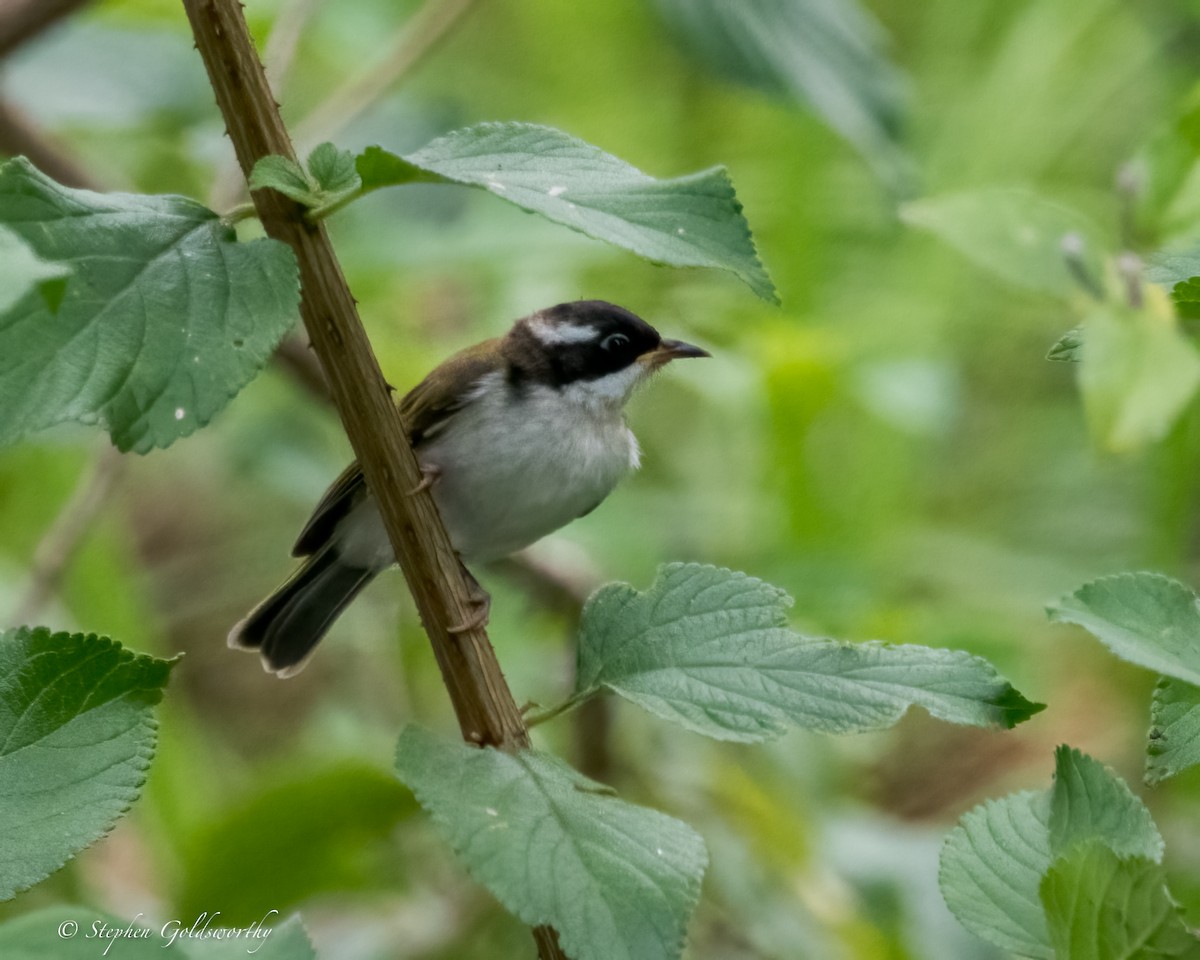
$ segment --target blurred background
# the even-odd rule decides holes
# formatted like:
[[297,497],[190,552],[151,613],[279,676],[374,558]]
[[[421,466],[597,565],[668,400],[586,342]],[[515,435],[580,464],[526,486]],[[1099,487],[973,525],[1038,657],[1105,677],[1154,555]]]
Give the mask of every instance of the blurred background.
[[[1121,235],[1118,172],[1178,119],[1192,91],[1200,46],[1200,4],[1189,0],[870,0],[870,12],[842,3],[814,4],[838,29],[791,47],[787,23],[746,47],[718,3],[652,2],[249,0],[247,13],[302,151],[327,138],[354,150],[376,142],[401,153],[468,122],[511,119],[555,125],[661,178],[726,164],[784,305],[773,308],[724,275],[662,269],[472,191],[426,186],[379,192],[330,221],[335,244],[389,381],[405,390],[453,350],[504,331],[515,317],[563,300],[600,297],[633,309],[667,334],[706,345],[716,359],[670,369],[631,405],[645,466],[598,510],[538,546],[521,570],[478,571],[493,596],[491,635],[518,701],[557,702],[570,688],[577,601],[607,579],[648,586],[658,563],[680,559],[736,567],[790,591],[796,628],[812,635],[962,648],[989,657],[1022,692],[1050,708],[1014,732],[967,731],[912,714],[890,732],[840,739],[797,733],[756,748],[710,742],[615,703],[545,725],[534,738],[637,801],[668,811],[700,829],[712,855],[687,957],[978,960],[1001,955],[956,926],[937,893],[937,848],[956,818],[985,797],[1048,786],[1054,745],[1065,741],[1102,759],[1138,788],[1153,676],[1115,660],[1080,631],[1047,623],[1044,602],[1099,574],[1149,567],[1195,583],[1200,549],[1200,413],[1193,402],[1162,442],[1116,457],[1090,441],[1071,366],[1044,361],[1047,349],[1078,320],[1066,302],[1006,285],[899,217],[903,202],[969,188],[1023,185],[1084,212],[1113,239]],[[336,960],[533,956],[529,932],[469,879],[390,771],[395,738],[405,721],[456,729],[438,673],[399,574],[382,576],[340,622],[302,675],[282,683],[224,645],[229,626],[290,571],[291,539],[350,455],[335,414],[289,362],[273,363],[210,427],[165,451],[117,459],[96,430],[62,427],[0,452],[0,618],[109,634],[134,650],[184,657],[161,709],[161,745],[144,797],[110,837],[0,911],[3,916],[67,900],[153,921],[217,911],[229,925],[300,910],[322,957]],[[245,198],[182,9],[173,0],[104,0],[79,7],[8,51],[0,66],[6,142],[64,165],[54,175],[105,190],[184,193],[224,210]],[[1165,837],[1172,891],[1200,919],[1200,775],[1193,771],[1144,794]],[[1152,249],[1164,239],[1160,217],[1125,239]],[[65,505],[83,503],[80,531],[54,526]],[[40,583],[34,566],[63,568],[61,582]]]

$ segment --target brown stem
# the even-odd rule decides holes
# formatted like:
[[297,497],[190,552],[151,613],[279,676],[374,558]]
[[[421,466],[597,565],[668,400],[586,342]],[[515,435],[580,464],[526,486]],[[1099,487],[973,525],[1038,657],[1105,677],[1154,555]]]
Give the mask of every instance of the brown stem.
[[[305,28],[323,0],[290,0],[278,13],[265,42],[262,57],[269,85],[277,96],[281,93],[294,61]],[[246,182],[235,158],[228,158],[220,163],[208,195],[207,204],[211,209],[223,211],[236,204],[247,195]]]
[[[547,557],[535,548],[499,562],[493,567],[545,606],[561,613],[570,624],[571,634],[575,635],[581,611],[588,598],[602,582],[600,575],[584,555]],[[584,701],[571,715],[574,764],[579,770],[592,779],[611,784],[617,772],[617,764],[612,750],[613,730],[613,699],[607,696],[595,696]]]
[[[266,188],[253,194],[266,233],[291,245],[299,261],[302,290],[301,315],[315,351],[328,378],[331,394],[381,512],[384,523],[433,645],[466,738],[476,743],[512,748],[528,745],[528,737],[483,628],[451,633],[449,626],[468,622],[473,612],[468,584],[428,491],[407,495],[421,483],[420,470],[358,315],[354,301],[322,224],[308,223],[301,206]],[[236,0],[183,0],[193,31],[244,174],[248,176],[257,160],[273,153],[296,159]]]
[[89,0],[0,0],[0,57],[4,56],[60,19],[65,17],[86,4]]
[[[330,392],[380,510],[389,538],[429,636],[465,740],[512,751],[529,746],[529,735],[482,626],[452,633],[451,625],[469,623],[474,612],[466,572],[457,558],[428,489],[409,495],[421,484],[420,470],[322,223],[308,223],[303,208],[270,188],[252,193],[266,233],[290,245],[298,258],[302,289],[301,316],[329,382]],[[247,176],[260,158],[275,153],[295,160],[295,153],[253,45],[238,0],[182,0],[243,173]],[[565,960],[552,932],[540,927],[535,930],[542,960]]]

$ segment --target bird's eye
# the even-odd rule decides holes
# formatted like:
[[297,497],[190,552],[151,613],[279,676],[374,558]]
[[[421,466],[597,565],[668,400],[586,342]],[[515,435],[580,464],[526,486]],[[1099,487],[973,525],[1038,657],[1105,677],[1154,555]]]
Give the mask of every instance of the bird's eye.
[[603,338],[600,342],[601,349],[610,352],[620,350],[630,343],[629,337],[622,333],[612,333]]

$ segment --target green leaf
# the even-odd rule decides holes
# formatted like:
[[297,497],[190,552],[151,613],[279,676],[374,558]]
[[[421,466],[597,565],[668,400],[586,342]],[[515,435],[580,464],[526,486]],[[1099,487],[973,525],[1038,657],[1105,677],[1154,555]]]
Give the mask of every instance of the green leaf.
[[910,164],[897,144],[903,109],[904,78],[886,57],[884,32],[869,12],[853,0],[706,0],[656,0],[656,5],[670,29],[700,65],[741,83],[807,103],[833,128],[858,149],[892,187],[903,188]]
[[404,158],[386,154],[380,147],[369,148],[357,161],[364,189],[436,176],[442,181],[488,189],[493,195],[583,233],[631,251],[654,262],[679,267],[706,267],[730,271],[764,299],[778,303],[776,290],[758,258],[748,225],[724,167],[668,180],[658,180],[587,143],[552,128],[522,123],[484,123],[447,134]]
[[310,207],[318,205],[321,201],[318,185],[310,180],[297,163],[289,158],[277,154],[260,158],[256,163],[247,182],[251,190],[271,188],[296,201]]
[[70,268],[62,264],[50,263],[38,257],[19,235],[6,227],[0,226],[0,314],[4,313],[20,300],[29,290],[36,288],[41,292],[48,308],[53,312],[59,307],[66,284],[65,279],[71,272]]
[[1078,212],[1021,188],[989,188],[923,199],[906,204],[901,211],[902,219],[911,225],[929,231],[983,269],[1018,287],[1067,297],[1080,291],[1080,282],[1068,264],[1063,242],[1070,238],[1082,243],[1081,268],[1091,277],[1103,275],[1099,252],[1104,249],[1101,232]]
[[0,839],[0,900],[8,899],[45,878],[110,830],[138,796],[155,749],[156,724],[150,708],[159,702],[173,663],[130,653],[109,638],[21,627],[0,634]]
[[1200,763],[1200,687],[1171,678],[1160,678],[1153,696],[1151,712],[1151,729],[1148,737],[1147,754],[1146,783],[1154,784]]
[[1162,251],[1147,258],[1144,276],[1147,281],[1159,284],[1169,291],[1177,313],[1183,319],[1200,319],[1200,245],[1181,251]]
[[[173,899],[183,913],[191,916],[220,903],[223,923],[237,925],[259,919],[268,908],[285,911],[318,894],[377,887],[385,869],[382,851],[399,824],[418,812],[410,795],[391,774],[352,760],[317,769],[309,767],[284,780],[272,775],[269,787],[218,813],[181,840],[183,883]],[[286,872],[278,869],[281,862],[289,864]]]
[[360,184],[359,177],[356,171],[355,157],[352,152],[340,150],[332,143],[326,142],[319,145],[309,154],[306,163],[309,172],[320,190],[332,195],[344,193],[358,188]]
[[1118,452],[1134,450],[1163,437],[1200,387],[1200,354],[1180,329],[1173,309],[1157,287],[1144,287],[1146,303],[1140,310],[1113,303],[1096,306],[1084,322],[1084,344],[1078,374],[1085,410],[1093,434],[1109,449]]
[[948,836],[942,850],[939,881],[947,905],[964,926],[982,938],[1016,954],[1036,960],[1056,960],[1039,893],[1042,879],[1055,860],[1095,841],[1122,855],[1140,855],[1156,862],[1162,857],[1162,841],[1145,807],[1120,779],[1096,760],[1064,746],[1057,749],[1055,779],[1051,789],[1037,794],[1025,792],[984,803],[966,814]]
[[1161,251],[1147,257],[1144,275],[1147,281],[1161,285],[1171,292],[1173,299],[1179,302],[1194,302],[1200,299],[1200,246],[1180,251]]
[[940,858],[939,883],[947,906],[966,929],[1003,949],[1037,960],[1055,960],[1038,894],[1041,878],[1052,862],[1049,841],[1050,792],[1024,792],[985,802],[962,817],[958,826],[947,836]]
[[397,770],[476,878],[525,924],[554,926],[565,952],[575,960],[655,960],[680,956],[687,920],[697,901],[707,858],[702,839],[687,825],[658,812],[624,802],[550,755],[530,750],[509,753],[443,740],[411,724],[402,733],[397,750]]
[[310,209],[327,208],[358,192],[361,184],[352,152],[339,150],[333,143],[325,142],[313,149],[306,160],[307,173],[292,159],[278,155],[263,157],[256,164],[248,181],[251,189],[272,188]]
[[803,637],[786,629],[786,608],[792,600],[780,589],[740,573],[694,563],[662,566],[654,583],[643,593],[625,584],[608,585],[589,599],[581,619],[576,686],[579,694],[606,687],[657,715],[717,739],[756,741],[779,735],[792,725],[839,734],[874,729],[894,724],[911,705],[919,705],[938,718],[960,724],[1014,726],[1043,708],[1026,700],[983,659],[958,651],[870,643],[854,645]]
[[63,188],[19,158],[0,165],[0,219],[41,258],[70,266],[73,271],[59,309],[53,314],[41,297],[28,293],[0,317],[0,445],[63,421],[103,422],[120,449],[142,451],[164,446],[208,423],[258,371],[297,316],[299,292],[296,260],[288,247],[268,238],[239,244],[232,230],[207,209],[183,197],[106,194]]
[[1077,363],[1081,360],[1083,341],[1082,328],[1076,327],[1065,334],[1051,347],[1045,359],[1052,361]]
[[1124,660],[1193,684],[1200,684],[1200,611],[1194,592],[1178,581],[1154,573],[1125,573],[1093,580],[1048,606],[1047,613],[1051,620],[1076,624],[1088,630],[1114,654]]
[[1055,856],[1061,856],[1080,844],[1101,840],[1118,856],[1136,856],[1159,862],[1163,853],[1163,841],[1147,809],[1122,780],[1114,775],[1098,761],[1066,746],[1060,746],[1056,751],[1055,781],[1051,794],[1051,810],[1049,824],[1049,846]]
[[357,156],[355,163],[357,173],[364,193],[380,188],[417,182],[436,183],[449,182],[438,175],[420,169],[404,158],[388,151],[379,146],[370,146]]
[[1137,960],[1155,958],[1200,958],[1200,943],[1186,930],[1180,909],[1167,892],[1164,869],[1152,860],[1138,857],[1122,859],[1105,845],[1093,841],[1054,863],[1039,888],[1056,960]]

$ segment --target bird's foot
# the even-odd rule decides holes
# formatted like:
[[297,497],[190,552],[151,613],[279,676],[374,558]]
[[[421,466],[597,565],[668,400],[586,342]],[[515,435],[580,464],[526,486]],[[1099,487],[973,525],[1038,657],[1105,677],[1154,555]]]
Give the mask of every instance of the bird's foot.
[[442,472],[440,468],[434,465],[423,465],[421,468],[421,480],[419,484],[408,492],[408,496],[414,496],[424,490],[431,488],[440,477]]
[[447,629],[450,634],[458,634],[484,627],[489,621],[491,601],[491,596],[479,583],[467,567],[459,562],[469,590],[468,603],[473,612],[461,623]]
[[473,612],[462,622],[448,628],[448,632],[452,634],[462,634],[486,626],[489,621],[491,601],[490,595],[485,594],[480,598],[471,598],[469,602]]

